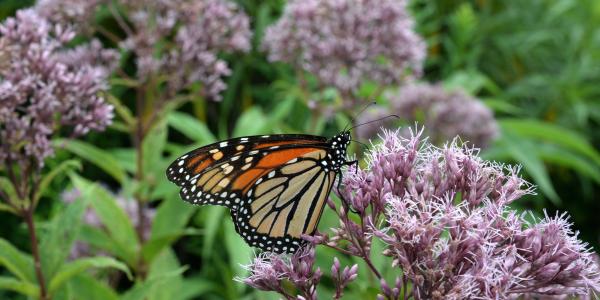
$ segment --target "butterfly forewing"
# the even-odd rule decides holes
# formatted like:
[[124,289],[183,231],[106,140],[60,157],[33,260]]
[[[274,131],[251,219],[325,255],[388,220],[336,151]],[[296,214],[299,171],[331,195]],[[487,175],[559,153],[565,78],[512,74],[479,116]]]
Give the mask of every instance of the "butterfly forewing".
[[268,170],[273,168],[284,162],[286,157],[293,158],[307,149],[324,148],[326,140],[320,136],[300,135],[273,135],[271,136],[255,136],[238,138],[212,144],[192,151],[182,156],[172,163],[167,170],[167,178],[181,187],[180,196],[186,201],[199,205],[208,204],[221,205],[233,208],[241,201],[241,194],[247,186]]

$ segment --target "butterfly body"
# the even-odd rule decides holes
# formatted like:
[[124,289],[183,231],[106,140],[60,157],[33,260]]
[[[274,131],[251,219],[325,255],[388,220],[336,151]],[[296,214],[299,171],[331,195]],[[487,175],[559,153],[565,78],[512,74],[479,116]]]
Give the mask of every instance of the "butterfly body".
[[168,179],[180,186],[182,199],[193,204],[202,205],[221,205],[229,208],[236,230],[248,244],[268,251],[281,252],[295,252],[303,241],[301,235],[314,233],[331,189],[342,167],[348,163],[346,159],[346,150],[350,140],[350,132],[343,132],[329,139],[320,136],[304,135],[272,135],[241,137],[208,145],[192,151],[175,160],[166,171]]

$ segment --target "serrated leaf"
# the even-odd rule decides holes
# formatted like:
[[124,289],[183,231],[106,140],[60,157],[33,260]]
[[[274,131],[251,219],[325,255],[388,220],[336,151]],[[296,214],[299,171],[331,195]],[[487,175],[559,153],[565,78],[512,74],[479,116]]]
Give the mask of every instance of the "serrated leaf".
[[110,155],[110,153],[88,143],[76,140],[65,140],[59,139],[54,141],[55,146],[59,148],[63,148],[76,155],[95,165],[110,175],[116,180],[121,183],[125,180],[126,174],[123,168],[121,167],[116,159]]
[[117,269],[125,273],[129,279],[132,279],[132,275],[129,269],[125,264],[114,259],[114,258],[102,256],[92,257],[78,259],[67,263],[61,266],[54,276],[50,281],[49,288],[49,292],[52,293],[63,285],[69,279],[91,268],[110,268]]
[[33,261],[30,255],[25,253],[14,247],[11,243],[4,239],[0,238],[0,265],[4,266],[5,268],[19,279],[28,282],[32,283],[36,281],[34,274],[34,266]]

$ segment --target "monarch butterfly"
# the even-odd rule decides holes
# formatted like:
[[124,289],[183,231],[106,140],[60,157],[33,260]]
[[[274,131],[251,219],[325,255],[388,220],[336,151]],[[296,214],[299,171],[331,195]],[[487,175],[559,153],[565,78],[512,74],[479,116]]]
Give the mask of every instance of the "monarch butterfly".
[[219,205],[228,207],[237,232],[249,245],[278,253],[293,253],[304,243],[300,235],[314,233],[337,175],[341,173],[341,167],[355,162],[346,160],[346,151],[351,139],[350,132],[345,130],[329,139],[321,136],[286,134],[240,137],[211,144],[189,152],[175,160],[168,168],[166,173],[169,180],[181,187],[180,195],[183,200],[198,205]]

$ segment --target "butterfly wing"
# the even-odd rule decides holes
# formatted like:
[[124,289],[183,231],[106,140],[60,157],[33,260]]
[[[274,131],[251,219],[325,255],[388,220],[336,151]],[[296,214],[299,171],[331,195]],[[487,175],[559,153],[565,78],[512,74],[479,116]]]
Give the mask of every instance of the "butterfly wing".
[[221,205],[229,207],[237,231],[247,243],[265,250],[279,252],[294,252],[302,242],[301,234],[311,234],[315,231],[326,200],[335,179],[336,173],[328,169],[325,162],[330,146],[325,138],[319,136],[303,135],[271,135],[238,138],[206,146],[190,152],[175,160],[167,170],[167,178],[181,187],[180,195],[184,200],[194,204],[208,204]]
[[326,169],[322,163],[327,154],[326,150],[319,149],[304,154],[290,160],[257,179],[248,190],[239,208],[231,211],[237,231],[247,243],[265,250],[279,253],[296,251],[303,242],[301,235],[314,233],[331,189],[335,181],[336,173]]

